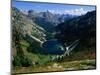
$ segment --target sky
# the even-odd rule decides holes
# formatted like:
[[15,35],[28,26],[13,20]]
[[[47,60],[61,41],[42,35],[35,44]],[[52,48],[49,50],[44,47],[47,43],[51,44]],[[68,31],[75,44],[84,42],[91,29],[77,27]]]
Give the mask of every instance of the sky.
[[66,14],[79,15],[81,15],[87,13],[88,11],[92,11],[95,10],[95,6],[91,6],[81,5],[76,5],[62,4],[46,3],[42,3],[30,2],[23,2],[19,1],[21,2],[16,1],[18,2],[13,1],[12,4],[12,6],[17,8],[22,11],[34,10],[38,12],[43,12],[48,10],[53,13]]

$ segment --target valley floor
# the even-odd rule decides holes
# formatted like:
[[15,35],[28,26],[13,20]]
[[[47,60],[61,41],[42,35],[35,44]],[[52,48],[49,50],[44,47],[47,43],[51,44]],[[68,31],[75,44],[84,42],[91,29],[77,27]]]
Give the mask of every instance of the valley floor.
[[80,70],[94,69],[96,69],[96,60],[94,59],[87,59],[83,60],[72,61],[62,62],[50,62],[47,64],[42,66],[30,67],[25,67],[17,68],[19,67],[13,68],[12,73],[12,74],[19,73],[31,73],[44,72],[53,72],[57,71],[55,72],[60,71],[67,71]]

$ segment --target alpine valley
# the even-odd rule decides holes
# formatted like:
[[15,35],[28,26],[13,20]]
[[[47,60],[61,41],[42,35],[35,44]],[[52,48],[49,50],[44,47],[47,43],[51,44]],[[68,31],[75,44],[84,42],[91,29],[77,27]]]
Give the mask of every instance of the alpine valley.
[[64,14],[53,13],[48,10],[43,12],[38,12],[34,10],[29,10],[26,12],[22,11],[15,7],[12,7],[11,13],[12,12],[11,16],[12,24],[12,66],[13,64],[12,71],[13,69],[12,73],[22,73],[41,72],[62,71],[75,70],[80,70],[85,69],[83,70],[90,69],[95,69],[96,67],[96,10],[86,12],[88,13],[82,15],[78,15]]

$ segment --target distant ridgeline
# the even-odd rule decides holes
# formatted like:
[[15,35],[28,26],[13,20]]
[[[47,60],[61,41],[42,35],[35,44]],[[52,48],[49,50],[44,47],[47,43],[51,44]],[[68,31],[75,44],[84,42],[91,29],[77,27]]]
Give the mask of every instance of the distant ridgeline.
[[45,12],[37,12],[33,10],[29,10],[28,13],[27,17],[28,16],[30,18],[40,26],[44,28],[47,32],[52,32],[56,29],[53,28],[60,23],[66,21],[64,20],[68,20],[74,17],[77,17],[75,15],[65,14],[56,14],[52,13],[48,10]]

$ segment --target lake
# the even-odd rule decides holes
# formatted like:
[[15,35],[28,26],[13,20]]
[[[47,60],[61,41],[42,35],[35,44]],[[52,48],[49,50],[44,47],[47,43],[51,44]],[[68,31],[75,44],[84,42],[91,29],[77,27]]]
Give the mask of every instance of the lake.
[[61,43],[55,39],[50,39],[52,40],[48,40],[42,44],[43,49],[49,54],[54,54],[59,55],[64,53],[65,52],[63,47]]

